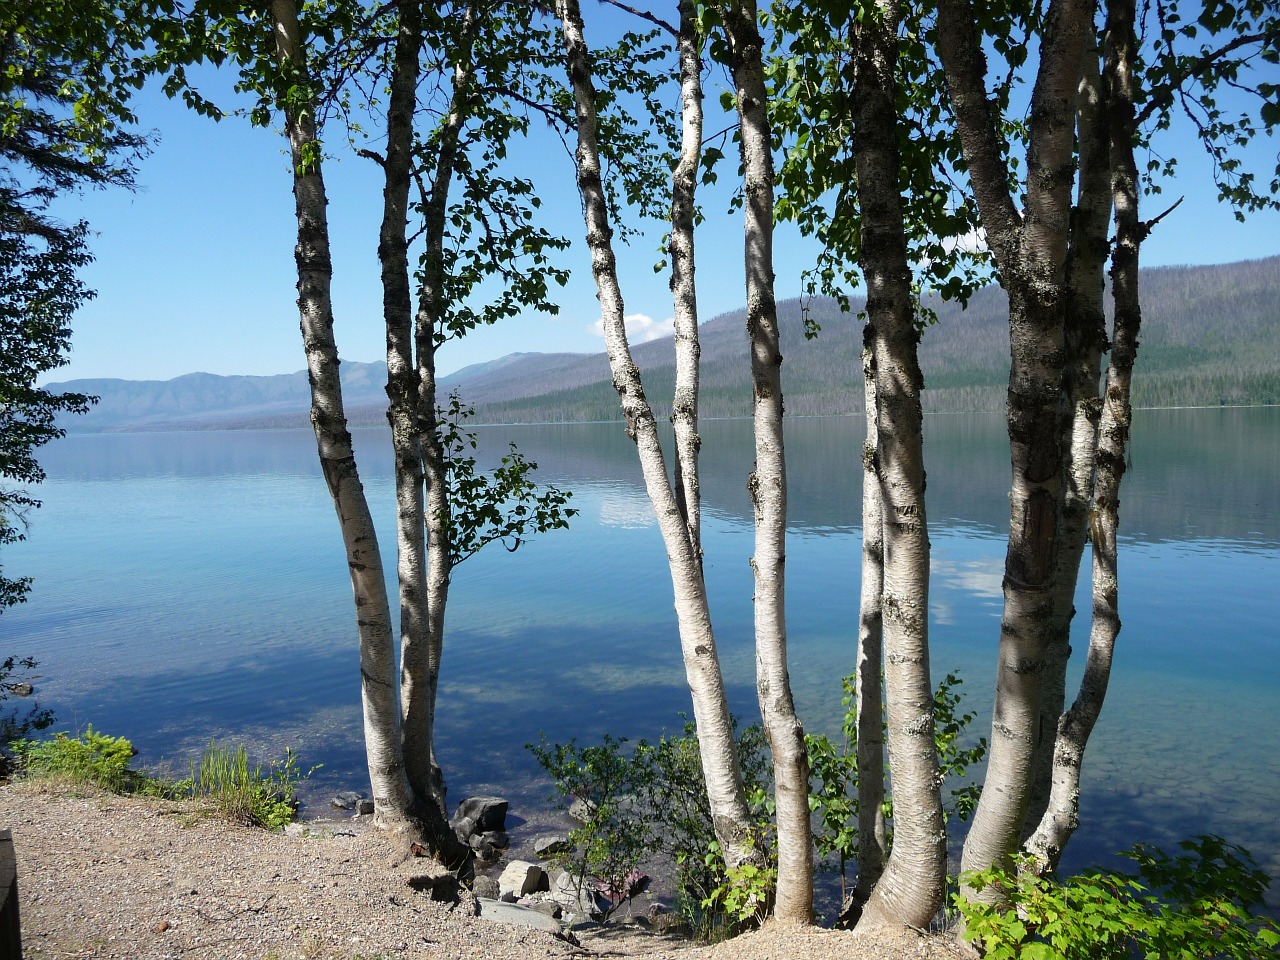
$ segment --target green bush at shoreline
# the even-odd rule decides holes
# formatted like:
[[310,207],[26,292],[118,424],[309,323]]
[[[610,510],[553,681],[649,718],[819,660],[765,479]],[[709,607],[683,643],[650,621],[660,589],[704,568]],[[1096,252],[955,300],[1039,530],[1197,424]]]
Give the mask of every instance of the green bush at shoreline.
[[244,745],[231,748],[211,740],[199,760],[190,764],[191,776],[179,779],[131,768],[136,752],[129,739],[101,734],[90,725],[78,737],[61,731],[48,740],[19,740],[12,743],[21,773],[28,779],[65,782],[72,790],[93,787],[117,794],[157,797],[173,800],[188,799],[207,802],[218,815],[230,821],[272,830],[283,828],[295,818],[298,807],[295,788],[311,773],[302,771],[291,748],[282,760],[273,761],[265,768],[251,763]]

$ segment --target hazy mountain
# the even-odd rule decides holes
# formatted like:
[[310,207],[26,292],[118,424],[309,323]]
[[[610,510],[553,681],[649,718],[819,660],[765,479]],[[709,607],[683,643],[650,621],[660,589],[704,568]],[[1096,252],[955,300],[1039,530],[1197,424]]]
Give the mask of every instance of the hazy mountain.
[[[1217,266],[1158,268],[1143,271],[1143,331],[1133,398],[1140,407],[1280,402],[1280,257]],[[99,395],[101,401],[88,416],[66,422],[74,430],[194,429],[306,425],[309,400],[305,372],[269,377],[224,377],[197,373],[167,381],[79,380],[49,386]],[[441,381],[442,393],[456,391],[477,409],[479,422],[576,421],[618,419],[618,405],[604,354],[517,353],[459,370]],[[924,331],[919,351],[926,378],[925,409],[942,412],[1003,409],[1009,359],[1006,304],[1003,292],[993,287],[978,293],[964,312],[950,303],[930,303],[939,321]],[[860,300],[845,315],[833,301],[818,299],[807,303],[808,315],[822,327],[817,339],[805,339],[802,316],[807,306],[796,300],[779,303],[787,412],[796,415],[849,414],[862,410]],[[749,416],[751,407],[744,310],[737,310],[701,325],[703,417]],[[385,423],[384,365],[343,363],[345,405],[353,425]],[[660,416],[667,413],[674,381],[674,341],[669,337],[633,347],[651,403]]]

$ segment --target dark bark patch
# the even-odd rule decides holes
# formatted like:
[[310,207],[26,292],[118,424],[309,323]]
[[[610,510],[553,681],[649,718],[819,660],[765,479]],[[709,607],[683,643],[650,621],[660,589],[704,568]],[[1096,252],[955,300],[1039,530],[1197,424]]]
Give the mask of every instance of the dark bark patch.
[[1024,503],[1022,521],[1022,537],[1023,549],[1012,556],[1009,573],[1014,580],[1026,586],[1040,586],[1046,584],[1053,569],[1057,517],[1056,500],[1048,490],[1034,490]]

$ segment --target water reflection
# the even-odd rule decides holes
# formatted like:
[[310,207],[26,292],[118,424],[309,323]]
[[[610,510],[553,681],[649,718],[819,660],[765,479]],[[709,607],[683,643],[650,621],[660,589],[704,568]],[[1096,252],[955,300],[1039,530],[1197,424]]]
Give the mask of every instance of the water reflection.
[[[187,756],[213,735],[245,739],[266,754],[294,744],[307,764],[323,762],[310,796],[363,780],[358,676],[349,588],[334,519],[307,431],[73,436],[47,449],[46,508],[34,516],[31,541],[5,551],[5,565],[38,578],[31,602],[3,614],[6,648],[41,660],[40,698],[70,727],[86,723],[133,738],[146,759]],[[1071,849],[1071,867],[1136,841],[1214,830],[1251,847],[1273,873],[1280,869],[1280,767],[1257,759],[1280,755],[1280,604],[1273,589],[1280,577],[1280,409],[1139,412],[1122,510],[1123,631],[1113,688],[1085,768],[1083,829]],[[688,710],[665,555],[635,464],[634,447],[616,424],[481,429],[482,457],[492,463],[514,438],[547,480],[574,490],[581,515],[570,530],[538,539],[515,555],[489,551],[468,561],[455,576],[438,727],[453,796],[500,787],[526,808],[543,804],[548,787],[521,745],[538,737],[656,736]],[[851,670],[858,589],[861,420],[790,420],[789,640],[799,709],[809,729],[839,731],[840,677]],[[1008,504],[1007,452],[998,416],[947,416],[926,420],[934,573],[931,603],[934,671],[960,671],[969,708],[989,717]],[[750,423],[704,423],[705,564],[732,709],[748,719],[755,713],[751,609]],[[393,544],[391,463],[385,430],[362,430],[354,436],[384,546]],[[1077,623],[1076,647],[1083,650],[1086,625]],[[1090,609],[1083,588],[1076,608]]]

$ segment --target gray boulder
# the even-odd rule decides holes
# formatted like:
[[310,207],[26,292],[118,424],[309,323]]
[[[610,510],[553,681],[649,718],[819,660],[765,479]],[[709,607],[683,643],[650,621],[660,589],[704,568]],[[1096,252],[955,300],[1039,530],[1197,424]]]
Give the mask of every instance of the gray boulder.
[[353,810],[361,799],[361,795],[353,791],[344,791],[332,797],[330,802],[332,807],[339,810]]
[[507,833],[502,830],[496,830],[492,831],[488,831],[482,834],[483,840],[499,850],[506,849],[510,846],[510,839]]
[[572,914],[577,920],[594,919],[604,915],[607,908],[595,890],[591,886],[589,881],[579,882],[577,878],[567,871],[560,871],[555,875],[550,884],[549,898],[563,907],[567,913]]
[[501,856],[498,848],[487,839],[489,835],[473,834],[466,838],[466,842],[480,861],[494,863]]
[[485,876],[477,876],[474,881],[472,889],[473,893],[476,898],[499,899],[501,893],[499,884],[497,880],[491,877]]
[[572,802],[567,811],[567,815],[572,819],[582,824],[588,823],[592,818],[596,811],[596,807],[594,803],[588,799],[581,797],[577,797]]
[[522,901],[521,905],[526,906],[531,909],[557,920],[561,919],[563,912],[561,905],[552,900],[546,899],[538,899],[536,900],[529,900],[527,903]]
[[560,922],[537,910],[498,900],[492,900],[485,898],[477,898],[476,902],[479,909],[479,918],[491,921],[516,925],[545,931],[559,935],[563,931]]
[[509,802],[502,798],[477,796],[467,798],[460,803],[452,819],[456,833],[458,829],[458,824],[465,818],[471,820],[474,826],[471,832],[483,833],[493,831],[501,831],[505,829],[505,819]]
[[545,875],[540,866],[523,861],[517,860],[509,863],[499,878],[500,896],[502,900],[513,901],[527,894],[536,892],[545,880]]
[[544,859],[561,854],[568,853],[572,850],[572,843],[566,835],[549,835],[537,838],[534,842],[533,847],[535,854],[540,858]]

